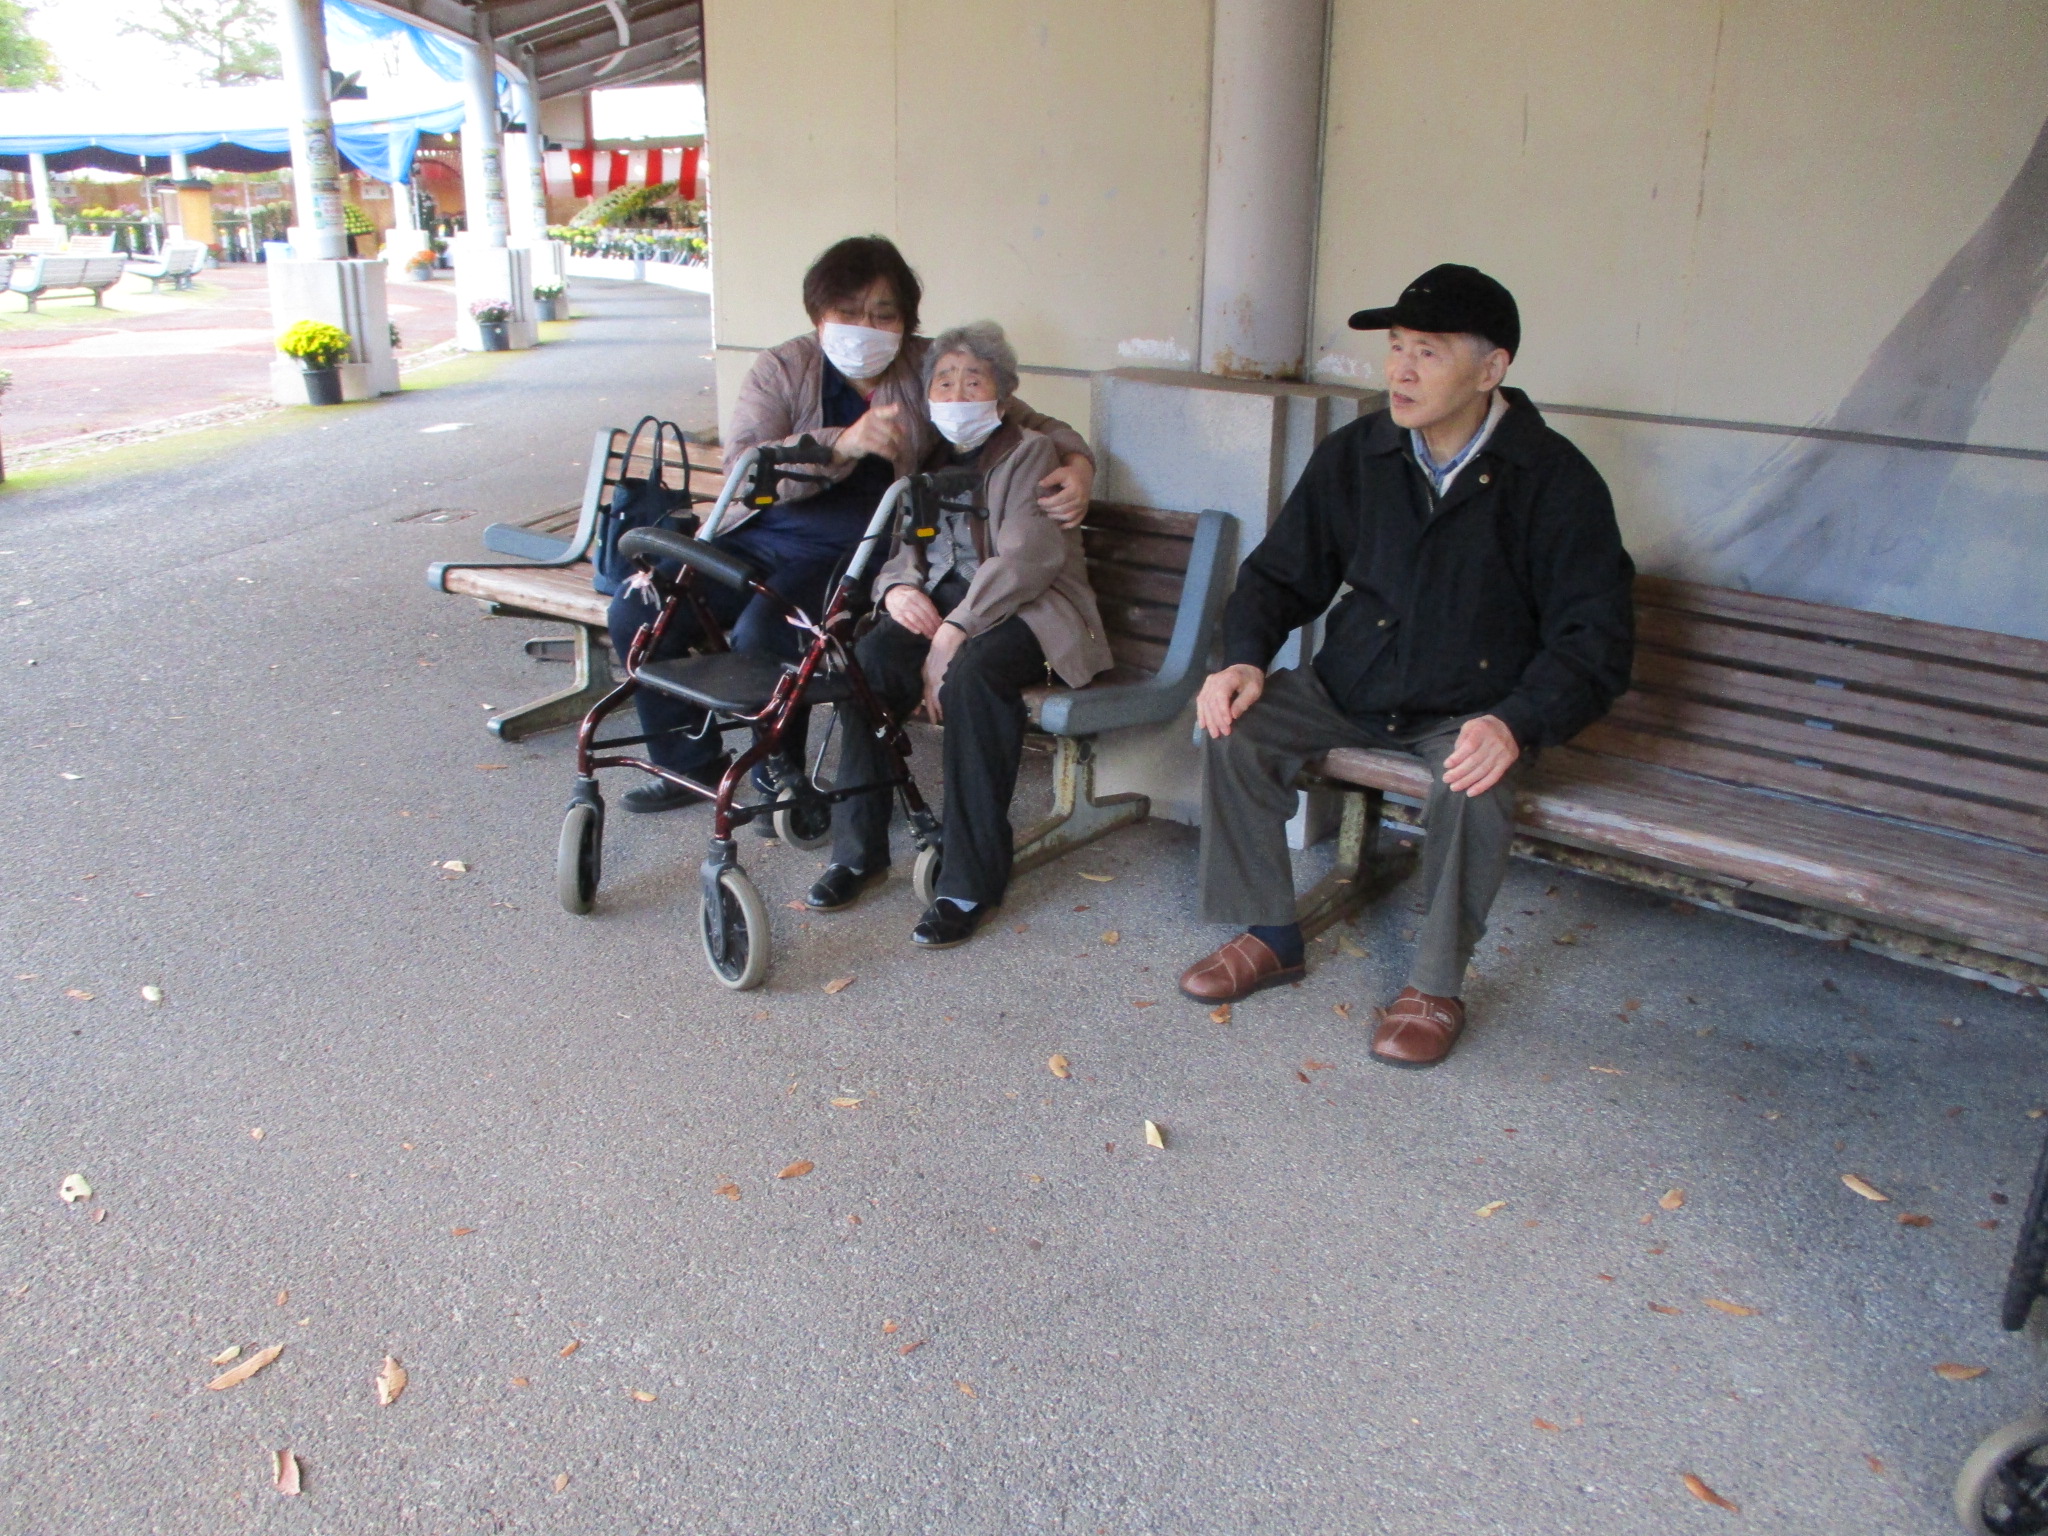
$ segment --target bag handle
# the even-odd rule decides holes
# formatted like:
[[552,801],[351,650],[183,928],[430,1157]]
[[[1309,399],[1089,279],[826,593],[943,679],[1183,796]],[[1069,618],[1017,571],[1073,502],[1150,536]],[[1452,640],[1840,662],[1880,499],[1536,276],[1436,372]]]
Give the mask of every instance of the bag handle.
[[632,429],[620,459],[619,476],[622,481],[630,476],[632,457],[638,449],[641,436],[650,422],[655,425],[655,463],[658,470],[660,463],[661,433],[662,421],[650,412],[642,416]]

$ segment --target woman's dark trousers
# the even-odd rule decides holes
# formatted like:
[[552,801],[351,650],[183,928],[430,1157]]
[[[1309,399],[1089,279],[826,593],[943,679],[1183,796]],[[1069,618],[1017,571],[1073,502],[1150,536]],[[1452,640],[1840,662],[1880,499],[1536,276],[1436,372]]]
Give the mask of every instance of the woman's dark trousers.
[[[1009,807],[1015,791],[1026,724],[1022,690],[1047,680],[1044,654],[1027,624],[1015,616],[964,642],[954,656],[941,689],[944,854],[937,895],[991,905],[1002,901],[1014,856]],[[916,706],[923,693],[922,667],[931,643],[885,616],[855,649],[859,664],[880,701],[899,715]],[[852,797],[835,807],[832,861],[868,870],[888,864],[893,790]],[[838,784],[874,782],[886,776],[885,756],[856,704],[843,702]]]

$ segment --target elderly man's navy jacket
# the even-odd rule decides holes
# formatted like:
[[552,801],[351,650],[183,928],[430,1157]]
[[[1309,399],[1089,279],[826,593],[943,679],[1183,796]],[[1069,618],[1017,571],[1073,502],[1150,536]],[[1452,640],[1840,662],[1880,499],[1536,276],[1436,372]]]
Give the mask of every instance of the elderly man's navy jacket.
[[1331,612],[1314,668],[1339,708],[1370,729],[1401,729],[1424,719],[1490,713],[1504,720],[1524,747],[1564,743],[1605,712],[1628,685],[1633,651],[1632,563],[1622,545],[1607,486],[1583,453],[1547,425],[1521,390],[1503,389],[1510,406],[1485,446],[1459,473],[1440,505],[1411,450],[1409,435],[1383,410],[1338,430],[1319,446],[1277,520],[1243,566],[1224,618],[1224,662],[1266,666],[1289,633],[1322,612],[1343,584],[1351,588]]

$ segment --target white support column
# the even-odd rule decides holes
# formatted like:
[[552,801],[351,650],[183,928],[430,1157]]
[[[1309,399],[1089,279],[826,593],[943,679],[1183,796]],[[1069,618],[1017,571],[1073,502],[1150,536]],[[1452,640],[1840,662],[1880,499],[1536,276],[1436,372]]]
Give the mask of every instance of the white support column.
[[1200,364],[1204,372],[1242,379],[1293,379],[1301,377],[1308,334],[1322,111],[1327,0],[1215,0]]
[[40,236],[61,237],[66,232],[56,218],[49,171],[45,155],[31,152],[28,157],[35,220],[30,232]]
[[512,350],[528,349],[536,343],[531,252],[508,247],[508,222],[496,78],[496,54],[487,14],[481,8],[471,13],[475,40],[466,59],[467,100],[462,143],[467,230],[454,245],[457,311],[457,338],[466,351],[484,351],[483,336],[470,310],[479,301],[498,301],[508,309],[507,336]]
[[176,182],[183,182],[192,179],[187,153],[173,150],[169,155],[171,179]]
[[515,105],[523,130],[507,136],[506,174],[512,245],[527,247],[532,254],[532,274],[535,282],[563,279],[565,248],[547,236],[548,220],[543,168],[544,136],[541,129],[540,98],[530,50],[522,55],[520,72],[512,76]]
[[290,127],[294,197],[298,222],[290,234],[295,255],[301,259],[341,259],[349,254],[328,88],[328,67],[322,0],[284,0],[279,9],[282,60],[295,114]]

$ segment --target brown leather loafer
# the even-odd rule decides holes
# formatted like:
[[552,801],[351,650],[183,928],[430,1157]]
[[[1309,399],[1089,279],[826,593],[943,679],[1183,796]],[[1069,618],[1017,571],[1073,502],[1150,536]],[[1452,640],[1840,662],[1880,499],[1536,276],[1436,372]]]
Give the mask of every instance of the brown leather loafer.
[[1401,1068],[1425,1068],[1435,1066],[1448,1056],[1463,1031],[1467,1015],[1460,999],[1429,996],[1409,986],[1399,994],[1392,1005],[1384,1011],[1371,1046],[1371,1056],[1384,1063]]
[[1188,968],[1180,977],[1179,990],[1187,997],[1208,1004],[1233,1003],[1261,990],[1298,981],[1306,974],[1303,966],[1284,967],[1269,946],[1246,932]]

